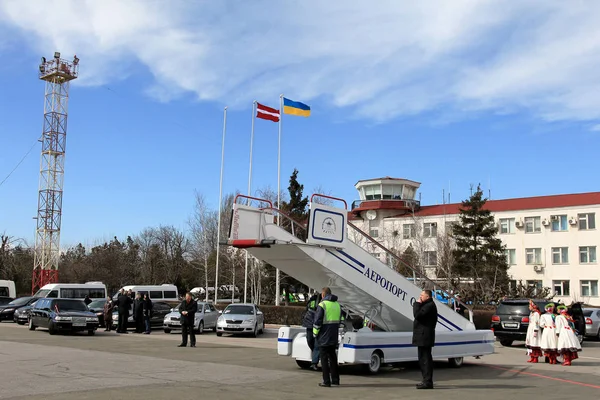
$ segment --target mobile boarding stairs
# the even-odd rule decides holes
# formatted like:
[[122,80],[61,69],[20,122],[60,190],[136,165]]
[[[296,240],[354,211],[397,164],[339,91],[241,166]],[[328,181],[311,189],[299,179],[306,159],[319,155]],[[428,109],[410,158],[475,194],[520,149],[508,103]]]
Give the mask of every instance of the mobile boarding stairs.
[[[382,364],[391,364],[417,360],[417,349],[412,345],[413,307],[422,290],[416,283],[427,284],[431,290],[440,289],[439,285],[408,265],[419,278],[415,283],[411,282],[347,237],[350,228],[352,237],[378,248],[401,263],[400,258],[347,220],[348,211],[346,203],[343,199],[330,198],[344,203],[344,209],[316,203],[314,197],[330,197],[316,194],[311,197],[309,220],[305,227],[277,209],[267,200],[238,195],[234,202],[228,244],[248,251],[254,257],[277,268],[311,288],[329,287],[344,309],[368,317],[370,322],[383,331],[375,332],[367,327],[356,331],[348,330],[341,333],[338,360],[340,364],[366,364],[372,372],[377,372]],[[433,350],[433,359],[449,359],[454,366],[460,366],[465,356],[480,356],[493,353],[495,339],[492,330],[476,330],[472,320],[472,311],[468,306],[469,320],[435,299],[438,312],[438,323],[436,329],[436,344]],[[311,352],[307,344],[305,328],[281,327],[278,336],[278,354],[295,358],[298,365],[304,368],[311,365]],[[259,201],[259,207],[238,204],[239,199]],[[295,235],[300,228],[307,238],[304,242]]]

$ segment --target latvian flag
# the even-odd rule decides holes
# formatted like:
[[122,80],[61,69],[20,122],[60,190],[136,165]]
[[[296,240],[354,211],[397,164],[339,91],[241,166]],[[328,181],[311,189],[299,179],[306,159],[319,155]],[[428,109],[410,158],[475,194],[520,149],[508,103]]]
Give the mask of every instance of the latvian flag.
[[259,118],[272,121],[275,122],[279,122],[280,118],[280,111],[276,109],[263,105],[259,103],[256,103],[257,111],[257,113],[256,117]]

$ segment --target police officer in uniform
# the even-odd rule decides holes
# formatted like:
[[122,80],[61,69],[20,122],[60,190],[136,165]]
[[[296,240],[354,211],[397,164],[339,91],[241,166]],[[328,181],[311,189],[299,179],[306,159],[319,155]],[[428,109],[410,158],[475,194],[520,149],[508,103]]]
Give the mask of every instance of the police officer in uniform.
[[323,382],[319,383],[319,386],[324,387],[338,386],[340,382],[337,357],[336,351],[338,346],[338,338],[339,328],[342,321],[342,312],[340,304],[337,301],[337,296],[331,294],[330,288],[326,287],[321,292],[323,299],[318,305],[313,326],[313,333],[319,348],[321,358],[323,378]]
[[303,326],[306,330],[307,343],[312,352],[312,361],[310,369],[317,371],[317,367],[319,360],[319,348],[315,341],[315,336],[313,333],[313,326],[315,318],[316,311],[318,306],[322,299],[321,292],[312,296],[308,301],[306,311],[304,315],[303,322]]

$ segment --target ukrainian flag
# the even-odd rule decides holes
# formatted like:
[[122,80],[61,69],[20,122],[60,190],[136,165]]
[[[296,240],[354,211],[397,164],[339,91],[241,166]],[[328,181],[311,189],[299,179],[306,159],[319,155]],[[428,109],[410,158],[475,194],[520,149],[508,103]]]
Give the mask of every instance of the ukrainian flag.
[[310,116],[310,107],[304,103],[293,101],[284,97],[283,100],[283,110],[284,114],[288,114],[293,115],[306,117]]

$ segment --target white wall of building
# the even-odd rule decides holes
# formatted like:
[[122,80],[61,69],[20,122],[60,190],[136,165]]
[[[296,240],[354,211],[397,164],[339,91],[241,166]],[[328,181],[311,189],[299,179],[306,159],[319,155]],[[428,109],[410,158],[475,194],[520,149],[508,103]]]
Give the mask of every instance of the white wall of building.
[[[597,251],[600,247],[600,205],[591,206],[495,212],[494,216],[499,226],[499,236],[509,252],[510,266],[509,273],[512,279],[550,288],[559,292],[554,299],[563,301],[568,304],[572,301],[580,301],[600,306],[600,268]],[[458,221],[458,214],[420,217],[406,217],[387,219],[377,218],[371,221],[359,221],[353,222],[376,238],[387,247],[403,251],[411,243],[418,248],[418,253],[436,251],[438,244],[438,235],[443,235],[448,224]],[[413,224],[419,228],[415,239],[406,239],[404,225]],[[585,229],[583,218],[585,214],[593,214],[594,229]],[[551,216],[566,216],[566,224],[561,224],[565,220],[552,224]],[[431,223],[437,223],[435,237],[425,237],[431,230]],[[374,248],[372,253],[380,253],[383,261],[386,256]],[[515,222],[523,222],[523,226],[518,228]],[[504,221],[504,229],[500,229],[500,221]],[[433,271],[436,265],[430,265],[429,272]],[[432,254],[428,253],[425,258],[431,259]],[[576,224],[571,224],[568,220],[575,220]],[[544,219],[549,224],[543,225]]]

